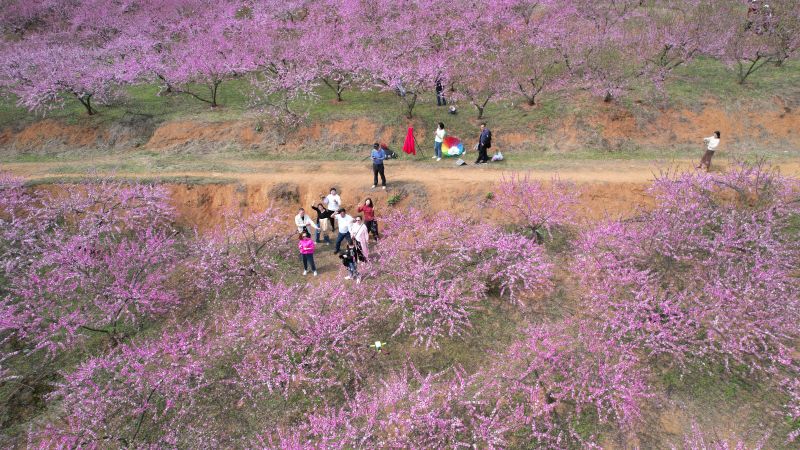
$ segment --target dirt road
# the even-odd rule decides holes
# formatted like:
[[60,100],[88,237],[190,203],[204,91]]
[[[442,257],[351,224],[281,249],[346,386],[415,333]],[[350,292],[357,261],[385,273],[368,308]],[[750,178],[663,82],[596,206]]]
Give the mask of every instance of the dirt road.
[[[152,173],[129,173],[117,171],[113,175],[137,178],[162,178],[170,185],[176,205],[187,221],[207,226],[218,223],[221,209],[238,208],[255,211],[271,206],[288,211],[302,205],[307,208],[332,187],[338,187],[346,207],[353,208],[367,197],[371,197],[379,208],[388,208],[390,202],[398,207],[411,206],[435,210],[448,210],[459,214],[476,215],[498,181],[511,172],[504,163],[457,167],[450,160],[438,162],[388,161],[386,170],[389,186],[387,190],[371,189],[372,177],[369,163],[340,161],[231,161],[232,165],[246,168],[247,172],[230,172],[159,171]],[[609,215],[626,215],[652,202],[646,194],[646,186],[663,171],[694,171],[695,161],[682,160],[666,162],[634,160],[570,160],[540,167],[535,165],[522,169],[533,178],[548,181],[554,178],[575,183],[575,188],[581,191],[580,204],[582,218],[597,219]],[[80,177],[102,175],[111,173],[89,173],[87,162],[74,162],[75,171],[65,170],[65,163],[22,163],[4,164],[2,168],[31,180],[44,181],[51,177]],[[786,175],[800,175],[800,160],[790,160],[779,165],[779,170]],[[208,183],[181,183],[183,177],[200,178]],[[713,169],[722,170],[728,164],[721,160]]]

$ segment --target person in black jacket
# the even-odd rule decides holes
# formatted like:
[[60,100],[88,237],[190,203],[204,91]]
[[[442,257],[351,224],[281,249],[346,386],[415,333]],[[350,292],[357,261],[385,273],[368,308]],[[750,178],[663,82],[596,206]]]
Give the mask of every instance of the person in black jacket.
[[320,236],[321,231],[324,232],[324,241],[326,244],[330,244],[330,239],[327,231],[333,227],[332,220],[333,211],[328,210],[322,203],[318,203],[316,206],[312,205],[311,208],[317,213],[317,217],[316,221],[317,225],[315,241],[317,243],[321,243]]
[[345,277],[345,279],[355,279],[357,284],[360,283],[360,277],[357,271],[358,251],[355,246],[354,242],[350,241],[347,246],[343,253],[338,256],[342,259],[343,264],[348,270],[348,276]]
[[492,137],[491,132],[486,126],[486,122],[480,124],[481,132],[479,137],[478,150],[478,157],[474,164],[488,163],[489,159],[487,153],[487,149],[491,148],[491,141]]
[[442,80],[438,77],[435,84],[435,88],[437,100],[437,106],[446,106],[447,104],[444,94],[444,88],[442,84]]

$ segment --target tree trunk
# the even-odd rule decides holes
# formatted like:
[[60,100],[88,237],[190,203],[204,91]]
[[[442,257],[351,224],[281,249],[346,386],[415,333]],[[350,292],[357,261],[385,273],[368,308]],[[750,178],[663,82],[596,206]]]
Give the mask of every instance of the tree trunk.
[[76,93],[75,94],[76,97],[86,110],[88,115],[94,115],[96,112],[91,104],[91,100],[92,94],[86,95],[80,95]]
[[[417,93],[406,92],[406,95],[402,97],[406,105],[406,119],[413,119],[413,110],[415,106],[417,98]],[[409,101],[407,98],[409,95],[411,98]]]
[[740,61],[738,63],[738,71],[737,76],[738,80],[738,84],[743,85],[748,77],[763,67],[768,63],[773,61],[772,58],[759,54],[757,54],[747,67]]
[[344,89],[341,85],[341,82],[337,82],[336,88],[336,92],[337,102],[342,102],[343,100],[342,95],[341,95]]
[[609,90],[605,95],[603,101],[607,103],[611,102],[613,100],[613,96]]
[[211,100],[210,104],[212,108],[214,108],[218,106],[217,102],[217,98],[218,88],[222,81],[218,80],[212,83],[211,90]]
[[322,78],[323,83],[328,87],[336,94],[336,98],[337,102],[343,102],[342,95],[341,95],[344,89],[345,88],[341,85],[341,81],[336,81],[335,86],[326,78]]

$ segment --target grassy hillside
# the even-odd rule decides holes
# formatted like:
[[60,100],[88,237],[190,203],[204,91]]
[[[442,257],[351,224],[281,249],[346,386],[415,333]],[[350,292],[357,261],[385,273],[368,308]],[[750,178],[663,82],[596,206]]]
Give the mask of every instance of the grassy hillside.
[[[739,85],[732,72],[716,60],[700,59],[676,70],[662,93],[654,92],[650,85],[635,86],[619,102],[633,109],[644,107],[697,108],[710,100],[729,106],[767,104],[780,97],[794,104],[800,99],[800,61],[790,61],[781,67],[768,67],[752,76],[745,85]],[[64,108],[47,112],[43,116],[71,123],[100,123],[117,121],[130,114],[144,114],[160,121],[182,119],[198,119],[210,121],[233,120],[244,116],[257,117],[258,113],[248,102],[249,84],[244,78],[223,83],[218,91],[220,107],[213,110],[203,103],[187,95],[177,94],[158,96],[159,86],[147,84],[126,87],[118,101],[111,105],[97,107],[99,112],[95,117],[85,115],[84,108],[76,101],[67,98]],[[310,121],[358,117],[369,117],[388,125],[405,123],[400,103],[394,94],[385,92],[344,91],[344,102],[336,103],[330,90],[321,85],[316,91],[313,99],[295,104],[296,111],[308,111]],[[586,109],[586,96],[579,92],[565,92],[558,94],[543,94],[539,105],[533,108],[520,108],[520,98],[490,103],[485,114],[486,120],[509,127],[527,127],[544,118],[553,118],[568,113],[577,114]],[[416,119],[426,122],[447,120],[449,128],[456,132],[472,128],[475,120],[475,108],[465,103],[459,104],[460,112],[457,116],[446,115],[446,108],[436,108],[433,92],[421,97],[414,111]],[[0,105],[0,126],[36,120],[41,117],[16,106],[14,98],[6,98]],[[203,86],[195,86],[196,91],[202,92]]]

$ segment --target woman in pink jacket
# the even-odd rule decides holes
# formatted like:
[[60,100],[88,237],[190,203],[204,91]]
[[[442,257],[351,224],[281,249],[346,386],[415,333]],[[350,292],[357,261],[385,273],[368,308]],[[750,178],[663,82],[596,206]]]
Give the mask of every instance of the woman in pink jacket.
[[314,257],[315,243],[307,232],[300,233],[298,246],[303,263],[304,269],[303,275],[307,275],[309,263],[314,276],[317,276],[317,272],[313,256]]

